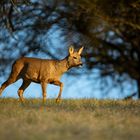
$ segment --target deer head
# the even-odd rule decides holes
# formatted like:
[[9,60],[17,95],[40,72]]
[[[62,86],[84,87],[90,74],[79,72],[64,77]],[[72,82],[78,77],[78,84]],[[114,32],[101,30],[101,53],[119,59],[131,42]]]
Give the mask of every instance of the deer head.
[[81,54],[82,52],[84,47],[81,47],[78,51],[74,51],[74,50],[73,46],[70,46],[69,50],[68,63],[69,67],[72,68],[70,67],[82,66],[83,62],[82,64],[81,58]]

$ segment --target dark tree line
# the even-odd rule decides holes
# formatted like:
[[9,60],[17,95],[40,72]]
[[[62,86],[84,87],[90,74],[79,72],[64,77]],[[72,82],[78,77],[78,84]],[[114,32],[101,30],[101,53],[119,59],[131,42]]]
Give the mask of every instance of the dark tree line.
[[2,73],[10,62],[18,57],[23,56],[30,54],[37,54],[41,53],[46,54],[52,58],[56,58],[56,52],[53,50],[57,50],[57,54],[63,54],[58,49],[53,47],[52,33],[57,32],[58,39],[62,44],[63,50],[67,50],[68,45],[72,44],[78,47],[85,45],[85,50],[83,55],[86,66],[84,71],[78,74],[85,74],[92,71],[95,68],[99,70],[100,74],[100,78],[111,77],[115,80],[120,84],[125,80],[130,79],[136,81],[138,89],[138,96],[140,99],[140,13],[140,4],[139,0],[97,0],[76,0],[78,1],[70,0],[42,0],[38,1],[34,0],[1,0],[0,3],[0,62],[0,70],[2,75]]

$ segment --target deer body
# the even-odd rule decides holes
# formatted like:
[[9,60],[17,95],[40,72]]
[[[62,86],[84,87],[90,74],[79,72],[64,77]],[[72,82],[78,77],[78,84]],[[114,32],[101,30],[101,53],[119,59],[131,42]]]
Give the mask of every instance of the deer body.
[[82,64],[81,59],[81,55],[83,48],[83,46],[78,52],[74,52],[74,51],[73,47],[70,47],[69,50],[69,55],[65,58],[61,60],[53,60],[43,59],[33,58],[23,57],[15,61],[15,63],[13,64],[11,73],[7,81],[5,81],[2,85],[0,89],[0,95],[4,89],[9,85],[17,81],[17,80],[22,78],[23,80],[23,82],[21,86],[18,91],[18,94],[21,101],[22,102],[24,101],[23,94],[24,91],[30,84],[32,82],[40,83],[42,87],[43,102],[47,101],[46,100],[46,93],[47,95],[46,88],[47,84],[53,84],[59,86],[60,86],[60,90],[58,96],[56,100],[56,102],[58,102],[60,101],[63,87],[63,83],[61,82],[60,81],[61,76],[66,72],[72,67],[74,67],[78,66]]
[[44,82],[50,83],[54,81],[52,80],[59,80],[61,78],[62,74],[68,70],[67,62],[66,58],[62,60],[49,60],[33,58],[32,58],[25,57],[21,58],[15,62],[15,66],[18,67],[18,70],[22,69],[21,73],[19,73],[19,78],[27,79],[37,83],[40,83],[42,81],[46,81]]

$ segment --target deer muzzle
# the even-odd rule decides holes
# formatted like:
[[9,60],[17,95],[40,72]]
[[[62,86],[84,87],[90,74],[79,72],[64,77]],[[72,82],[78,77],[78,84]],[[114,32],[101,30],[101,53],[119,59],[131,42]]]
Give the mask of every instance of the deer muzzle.
[[82,67],[83,65],[83,63],[81,63],[80,62],[79,67]]

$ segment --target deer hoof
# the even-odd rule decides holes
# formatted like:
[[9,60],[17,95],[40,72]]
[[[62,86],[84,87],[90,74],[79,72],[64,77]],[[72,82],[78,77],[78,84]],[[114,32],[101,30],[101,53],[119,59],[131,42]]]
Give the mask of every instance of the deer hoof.
[[61,101],[61,99],[57,98],[56,101],[56,103],[60,103]]
[[22,99],[18,99],[18,103],[19,101],[23,106],[25,103],[25,101],[23,97]]

